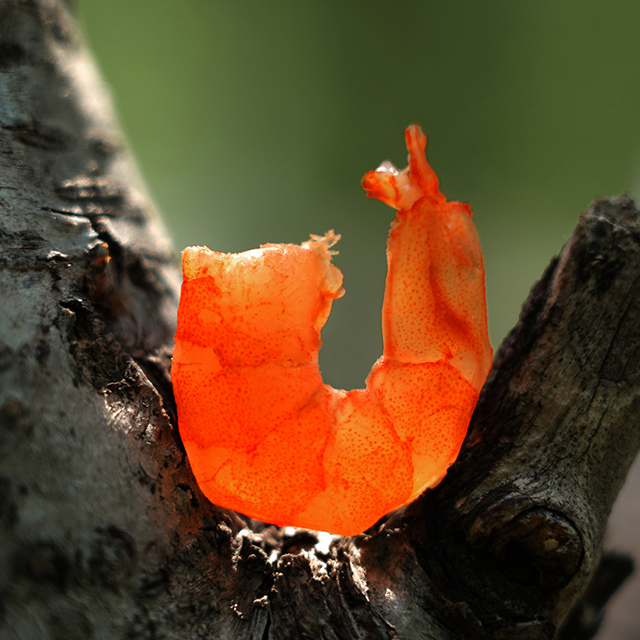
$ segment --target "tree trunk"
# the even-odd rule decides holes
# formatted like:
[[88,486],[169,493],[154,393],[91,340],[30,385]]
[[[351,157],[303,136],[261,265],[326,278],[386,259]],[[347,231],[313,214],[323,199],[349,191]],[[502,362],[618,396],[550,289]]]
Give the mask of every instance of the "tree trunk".
[[640,339],[636,328],[640,322],[640,215],[629,196],[599,200],[582,216],[571,239],[533,288],[518,323],[498,351],[459,459],[439,486],[357,538],[319,536],[312,532],[271,527],[216,508],[203,497],[192,475],[178,434],[169,373],[179,282],[175,258],[153,209],[140,185],[106,95],[67,7],[61,0],[0,0],[0,447],[0,637],[47,638],[412,639],[552,639],[571,611],[562,638],[588,638],[594,630],[593,615],[630,570],[629,558],[609,555],[600,563],[605,526],[614,500],[640,446]]

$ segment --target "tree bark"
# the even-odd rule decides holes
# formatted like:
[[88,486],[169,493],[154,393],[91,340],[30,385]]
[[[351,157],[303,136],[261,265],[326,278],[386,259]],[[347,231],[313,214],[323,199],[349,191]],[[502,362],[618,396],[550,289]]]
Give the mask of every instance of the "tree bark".
[[458,461],[440,485],[355,539],[267,526],[209,504],[195,482],[179,438],[169,372],[179,284],[175,257],[153,208],[142,189],[103,88],[66,4],[60,0],[0,0],[0,638],[207,638],[552,639],[570,613],[562,638],[592,637],[580,614],[588,607],[599,609],[630,569],[629,559],[609,555],[585,592],[600,562],[604,532],[611,507],[640,445],[640,339],[636,328],[640,322],[640,214],[629,196],[598,200],[580,220],[572,237],[532,290],[518,323],[498,351]]

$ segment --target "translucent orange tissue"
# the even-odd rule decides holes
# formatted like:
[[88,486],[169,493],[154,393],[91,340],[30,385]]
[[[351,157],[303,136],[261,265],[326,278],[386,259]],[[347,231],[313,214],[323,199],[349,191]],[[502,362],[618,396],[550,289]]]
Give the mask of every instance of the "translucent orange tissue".
[[198,483],[211,502],[276,525],[291,525],[347,535],[360,534],[388,512],[414,499],[424,490],[437,484],[457,457],[479,393],[491,363],[491,349],[488,341],[482,256],[468,205],[446,201],[424,154],[426,139],[417,125],[405,131],[410,166],[399,172],[388,162],[362,179],[367,194],[398,209],[388,240],[388,271],[382,315],[384,350],[368,376],[365,389],[345,391],[323,384],[318,365],[320,332],[329,315],[333,300],[343,295],[341,272],[332,264],[330,247],[340,238],[331,232],[298,245],[270,244],[239,254],[217,253],[205,247],[189,247],[183,251],[183,280],[172,372],[181,436]]

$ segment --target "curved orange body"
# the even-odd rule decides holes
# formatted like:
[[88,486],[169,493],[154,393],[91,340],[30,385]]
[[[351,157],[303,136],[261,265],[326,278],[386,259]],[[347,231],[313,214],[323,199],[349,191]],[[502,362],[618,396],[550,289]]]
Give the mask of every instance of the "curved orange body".
[[362,179],[368,195],[399,209],[388,238],[388,271],[382,317],[384,353],[371,370],[364,389],[341,391],[323,383],[318,365],[321,329],[328,317],[333,300],[343,295],[341,272],[331,264],[331,247],[338,238],[332,232],[299,245],[264,245],[259,249],[238,254],[216,253],[204,247],[188,247],[183,253],[184,272],[172,371],[181,434],[193,471],[204,494],[216,504],[277,525],[290,525],[350,535],[364,531],[384,515],[440,481],[457,456],[493,355],[488,341],[482,256],[468,205],[446,201],[423,152],[427,140],[416,125],[405,131],[410,165],[400,173],[388,162]]

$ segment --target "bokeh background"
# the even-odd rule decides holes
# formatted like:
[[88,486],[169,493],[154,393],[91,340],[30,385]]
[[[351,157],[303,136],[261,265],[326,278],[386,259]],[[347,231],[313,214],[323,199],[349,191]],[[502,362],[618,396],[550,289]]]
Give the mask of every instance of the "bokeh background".
[[326,381],[338,387],[360,387],[381,349],[379,319],[385,271],[385,240],[393,210],[366,198],[360,186],[361,176],[387,158],[401,168],[407,163],[402,130],[417,121],[429,136],[428,156],[449,199],[471,202],[485,257],[490,331],[494,349],[515,322],[528,290],[571,233],[577,219],[595,197],[637,190],[640,185],[640,4],[637,0],[538,0],[532,3],[509,0],[367,0],[76,0],[87,39],[114,94],[121,121],[178,250],[189,244],[205,244],[218,251],[243,251],[267,242],[299,242],[333,228],[342,235],[336,262],[345,275],[346,296],[337,302],[325,331],[321,365]]
[[363,0],[78,0],[84,31],[112,88],[121,121],[178,249],[191,244],[205,244],[219,251],[243,251],[267,242],[299,242],[333,228],[342,235],[336,262],[344,272],[347,296],[337,302],[326,330],[322,361],[326,380],[336,386],[359,387],[381,349],[379,318],[385,270],[385,240],[393,210],[366,197],[360,186],[361,176],[387,158],[402,168],[407,163],[402,130],[417,121],[430,137],[428,153],[447,198],[471,202],[485,255],[491,337],[495,348],[517,319],[521,303],[551,257],[558,252],[593,197],[636,189],[640,174],[640,1],[602,0],[514,2],[510,0],[387,1]]

